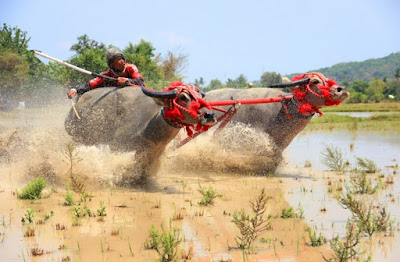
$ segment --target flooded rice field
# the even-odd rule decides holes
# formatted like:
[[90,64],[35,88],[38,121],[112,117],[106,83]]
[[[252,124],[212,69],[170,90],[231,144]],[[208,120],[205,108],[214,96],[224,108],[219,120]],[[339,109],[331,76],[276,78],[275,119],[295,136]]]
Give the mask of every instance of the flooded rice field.
[[[107,146],[87,147],[78,145],[73,149],[77,157],[73,165],[74,174],[79,174],[79,180],[71,179],[69,158],[65,154],[72,139],[64,132],[63,123],[70,106],[66,104],[56,108],[0,112],[0,261],[160,261],[161,254],[169,252],[155,241],[167,236],[175,245],[171,254],[179,261],[323,261],[336,255],[328,241],[339,235],[339,241],[346,241],[347,221],[354,220],[354,214],[340,202],[355,186],[354,174],[366,174],[366,180],[358,185],[371,190],[364,194],[353,194],[357,198],[366,202],[365,208],[372,214],[381,214],[384,209],[389,216],[387,227],[383,230],[382,216],[372,216],[364,225],[375,225],[371,238],[366,232],[361,234],[354,252],[365,259],[370,256],[373,261],[397,261],[399,254],[400,190],[398,170],[400,155],[400,141],[398,132],[388,133],[353,131],[302,132],[284,152],[282,162],[274,174],[255,176],[253,171],[274,161],[268,137],[246,126],[234,125],[215,138],[206,132],[179,149],[167,148],[158,173],[144,184],[129,188],[114,186],[114,178],[135,164],[135,152],[120,153],[112,152]],[[246,217],[256,216],[251,207],[262,196],[263,188],[267,197],[264,212],[257,217],[266,227],[258,226],[250,248],[244,251],[238,247],[245,234],[235,221],[245,223]],[[44,176],[48,184],[38,200],[25,200],[17,198],[22,188],[35,178]],[[329,148],[338,148],[345,163],[345,171],[331,171],[324,163],[323,154]],[[356,158],[373,161],[377,169],[374,173],[362,172]],[[321,234],[327,241],[311,241],[310,232]],[[214,194],[211,203],[206,201],[205,193]]]

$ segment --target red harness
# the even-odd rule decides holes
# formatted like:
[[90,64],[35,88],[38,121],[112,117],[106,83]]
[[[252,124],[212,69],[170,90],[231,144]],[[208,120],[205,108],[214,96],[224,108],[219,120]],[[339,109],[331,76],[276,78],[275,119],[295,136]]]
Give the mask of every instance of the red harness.
[[316,72],[308,73],[301,75],[293,77],[291,81],[296,81],[308,77],[312,79],[313,76],[317,76],[323,81],[323,85],[319,85],[318,87],[322,94],[317,93],[309,87],[313,85],[311,80],[308,84],[300,86],[300,88],[293,91],[293,95],[295,100],[300,104],[299,111],[300,114],[304,115],[308,113],[317,113],[320,115],[324,115],[319,111],[320,107],[314,107],[306,100],[306,96],[307,92],[321,98],[326,97],[325,104],[327,106],[337,105],[341,103],[338,101],[334,102],[331,97],[330,88],[334,85],[338,85],[334,80],[326,78],[323,74]]
[[[198,110],[203,107],[205,107],[211,110],[211,106],[203,99],[198,97],[198,94],[200,94],[200,90],[196,86],[192,85],[187,85],[180,81],[172,82],[167,89],[162,90],[165,91],[169,91],[173,89],[178,89],[177,96],[174,98],[169,100],[169,106],[164,108],[164,118],[170,121],[174,126],[179,127],[185,127],[186,130],[189,137],[192,137],[194,132],[192,131],[207,131],[211,127],[207,125],[203,125],[199,123],[195,126],[192,124],[183,123],[180,121],[185,119],[185,117],[182,113],[182,110],[190,115],[195,119],[198,119],[198,114],[205,114]],[[189,107],[187,108],[177,103],[178,98],[182,92],[186,92],[190,95],[192,99],[189,106],[185,101],[179,101]]]
[[[208,130],[211,126],[203,125],[198,123],[195,128],[193,124],[185,124],[180,121],[184,119],[183,111],[189,114],[194,118],[197,119],[199,114],[205,114],[198,110],[203,107],[224,112],[224,114],[217,119],[217,123],[222,122],[216,131],[223,129],[237,111],[239,106],[242,104],[251,104],[268,103],[281,102],[284,109],[289,119],[292,119],[284,103],[284,102],[293,98],[299,105],[299,114],[304,115],[308,113],[322,115],[322,112],[319,111],[320,107],[313,107],[306,99],[306,95],[308,92],[319,98],[325,97],[325,105],[328,106],[340,104],[340,101],[333,101],[331,96],[330,89],[333,85],[338,85],[334,80],[326,78],[322,73],[314,72],[293,77],[292,81],[296,81],[308,77],[311,79],[309,83],[302,85],[297,89],[293,91],[293,95],[275,97],[273,98],[245,99],[232,100],[210,101],[206,101],[198,97],[199,90],[196,86],[183,84],[181,81],[171,83],[169,87],[162,91],[168,91],[174,89],[178,89],[178,94],[174,99],[170,99],[169,106],[164,108],[164,118],[169,120],[175,127],[185,127],[188,135],[188,137],[179,143],[178,147],[182,146],[202,133]],[[182,101],[183,104],[188,105],[188,109],[177,103],[177,101],[181,92],[187,92],[192,98],[190,105],[189,105]],[[317,93],[311,89],[313,76],[318,76],[323,82],[323,84],[318,86],[321,93]],[[228,110],[217,107],[218,106],[225,106],[229,105],[233,106]]]

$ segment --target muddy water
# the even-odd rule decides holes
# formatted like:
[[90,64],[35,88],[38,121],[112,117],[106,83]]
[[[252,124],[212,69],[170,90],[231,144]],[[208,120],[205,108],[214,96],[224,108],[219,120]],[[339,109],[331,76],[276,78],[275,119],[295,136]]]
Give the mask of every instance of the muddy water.
[[[327,171],[320,161],[321,143],[334,144],[342,149],[346,158],[354,164],[354,156],[372,158],[386,177],[395,170],[384,166],[397,164],[399,157],[399,144],[394,135],[380,137],[370,133],[331,133],[307,134],[298,136],[285,152],[285,158],[276,175],[268,177],[250,176],[254,170],[267,167],[276,161],[268,136],[246,126],[236,125],[226,130],[217,138],[205,134],[179,149],[174,151],[172,143],[166,150],[161,168],[156,176],[149,179],[148,184],[130,188],[114,187],[113,178],[135,163],[135,152],[123,153],[111,152],[107,146],[93,147],[78,146],[76,150],[82,160],[74,166],[74,171],[83,176],[85,189],[93,196],[80,204],[96,214],[102,200],[106,208],[106,217],[74,217],[74,207],[64,205],[66,192],[68,164],[62,153],[70,139],[63,129],[63,121],[68,109],[68,104],[56,108],[10,112],[1,115],[1,143],[8,153],[1,156],[0,169],[0,261],[117,261],[159,261],[159,256],[155,250],[145,248],[151,227],[168,230],[172,227],[180,228],[181,242],[178,247],[178,260],[201,261],[243,261],[243,253],[234,247],[240,231],[232,222],[234,212],[242,209],[250,213],[249,201],[256,198],[263,188],[271,198],[268,202],[265,217],[271,216],[271,229],[260,234],[249,257],[249,261],[322,261],[322,255],[330,256],[329,246],[313,247],[309,246],[307,227],[311,227],[329,238],[337,234],[344,235],[344,226],[350,213],[339,206],[332,193],[328,193],[328,182],[336,183],[345,177]],[[373,250],[374,261],[397,261],[399,250],[397,230],[394,237],[376,237],[370,245],[363,240],[363,249]],[[19,200],[14,193],[38,173],[47,175],[53,186],[49,185],[45,193],[51,193],[50,197],[37,200]],[[394,184],[376,194],[377,201],[387,204],[393,218],[399,218],[399,184],[394,174]],[[199,204],[202,197],[199,192],[200,186],[204,188],[212,187],[220,195],[211,206],[203,206]],[[281,219],[282,209],[292,207],[297,211],[300,204],[306,218]],[[31,224],[21,222],[29,207],[35,212],[35,221]],[[44,216],[54,211],[54,216],[45,222]],[[29,228],[33,229],[34,236],[24,236]],[[306,160],[311,162],[311,168],[303,168]],[[74,199],[77,203],[81,197],[74,192]],[[34,256],[35,247],[41,255]],[[376,153],[373,158],[370,154],[371,150]],[[374,150],[368,148],[372,143]]]
[[[378,183],[379,177],[384,183],[389,178],[393,178],[393,183],[388,184],[368,199],[376,206],[385,207],[390,213],[397,231],[394,237],[376,237],[374,241],[378,241],[379,245],[366,246],[366,250],[372,253],[373,261],[397,261],[400,252],[398,238],[398,229],[400,214],[400,190],[398,174],[398,167],[400,160],[400,140],[398,132],[388,133],[366,132],[360,131],[355,132],[338,131],[305,133],[298,136],[288,148],[285,153],[285,164],[280,171],[285,176],[292,176],[296,179],[284,179],[287,190],[284,194],[290,205],[295,207],[302,206],[307,224],[329,239],[337,235],[344,236],[347,221],[351,216],[351,212],[340,206],[336,197],[346,191],[346,185],[350,185],[349,180],[349,174],[340,174],[333,172],[328,172],[328,167],[324,165],[322,153],[326,151],[326,146],[335,147],[341,150],[344,159],[350,163],[349,169],[357,167],[357,157],[373,160],[379,170],[376,174],[368,175],[374,185]],[[343,187],[343,191],[336,191],[338,187]],[[305,168],[306,161],[311,167]],[[334,189],[329,192],[329,188]]]

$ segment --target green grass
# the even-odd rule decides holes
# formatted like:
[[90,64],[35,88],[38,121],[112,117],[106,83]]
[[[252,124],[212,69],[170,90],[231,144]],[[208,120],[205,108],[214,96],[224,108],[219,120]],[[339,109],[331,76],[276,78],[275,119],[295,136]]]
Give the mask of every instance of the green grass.
[[46,186],[46,181],[44,178],[40,177],[33,180],[24,187],[22,188],[20,194],[18,191],[17,194],[18,198],[23,199],[39,199],[42,191]]
[[325,107],[321,110],[324,112],[394,112],[392,111],[400,112],[400,103],[398,102],[382,102],[378,103],[356,103],[352,104],[348,103],[343,103],[338,106]]
[[342,129],[349,130],[360,130],[400,132],[400,113],[395,112],[390,114],[381,114],[377,113],[367,118],[353,117],[345,115],[325,114],[321,117],[314,117],[304,131],[314,131],[323,130],[321,131]]

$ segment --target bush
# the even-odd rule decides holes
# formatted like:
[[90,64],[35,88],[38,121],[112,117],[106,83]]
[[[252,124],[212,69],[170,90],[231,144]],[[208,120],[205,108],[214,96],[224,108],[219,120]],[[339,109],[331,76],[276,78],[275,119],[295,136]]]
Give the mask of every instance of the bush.
[[34,180],[24,187],[22,188],[21,193],[18,193],[17,191],[18,198],[23,199],[36,199],[40,198],[40,195],[42,191],[46,186],[46,181],[44,178],[40,177],[35,179]]

